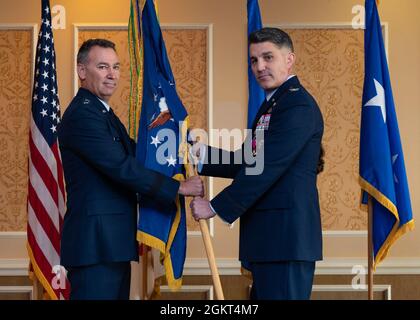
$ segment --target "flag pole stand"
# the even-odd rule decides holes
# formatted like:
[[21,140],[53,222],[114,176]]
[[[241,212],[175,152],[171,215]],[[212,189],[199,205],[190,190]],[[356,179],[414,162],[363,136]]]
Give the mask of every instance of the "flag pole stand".
[[372,199],[370,195],[368,197],[368,252],[368,300],[372,300],[374,299],[373,294],[373,263],[374,259],[373,240],[373,218],[372,211],[373,213],[372,204]]
[[[211,272],[212,276],[213,284],[215,289],[216,299],[219,300],[224,300],[224,296],[221,284],[220,278],[215,260],[214,252],[207,223],[204,219],[200,219],[199,222],[201,232],[206,252]],[[193,165],[189,162],[187,166],[187,175],[192,176],[196,175]]]
[[36,276],[34,276],[33,283],[33,300],[39,300],[39,282]]
[[32,299],[35,300],[42,300],[42,292],[40,295],[40,287],[42,287],[37,277],[34,274],[33,281],[33,295]]
[[142,299],[144,300],[148,300],[148,255],[149,247],[144,244],[142,244],[143,246],[142,259]]

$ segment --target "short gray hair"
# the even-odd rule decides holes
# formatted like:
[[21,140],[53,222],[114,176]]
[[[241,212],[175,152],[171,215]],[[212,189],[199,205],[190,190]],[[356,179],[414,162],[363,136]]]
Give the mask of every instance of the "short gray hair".
[[89,53],[92,48],[92,47],[97,46],[104,48],[110,48],[114,50],[116,53],[116,44],[111,41],[105,39],[101,39],[97,38],[99,39],[90,39],[84,42],[79,49],[77,56],[77,64],[81,63],[82,64],[87,62]]

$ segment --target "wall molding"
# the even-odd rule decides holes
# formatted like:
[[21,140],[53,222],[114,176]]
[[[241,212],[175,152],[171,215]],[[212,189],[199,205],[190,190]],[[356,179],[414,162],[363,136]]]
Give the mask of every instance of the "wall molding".
[[[355,289],[350,285],[313,285],[312,288],[312,292],[363,292],[367,293],[369,291],[368,290],[367,286],[363,286],[365,287],[360,289]],[[376,292],[384,292],[385,294],[385,300],[391,300],[391,285],[374,285],[373,287],[373,291]]]
[[[360,271],[360,267],[363,267],[367,271],[367,258],[327,258],[317,263],[316,268],[316,274],[323,275],[354,275],[359,272],[352,270],[356,266]],[[420,275],[420,258],[414,257],[412,258],[386,258],[378,267],[374,274],[377,275]]]
[[27,234],[27,232],[25,231],[4,231],[0,232],[0,241],[5,240],[19,239],[23,239],[26,240]]
[[[326,260],[318,262],[317,261],[315,275],[353,275],[360,274],[360,270],[365,269],[367,274],[367,263],[366,259],[358,258],[335,258]],[[376,270],[375,275],[420,275],[420,258],[388,258],[381,263]],[[20,259],[0,259],[0,276],[28,276],[29,258],[22,258]],[[191,258],[186,260],[184,267],[184,276],[196,276],[211,275],[208,260],[201,258]],[[220,275],[241,275],[240,269],[241,265],[237,259],[217,259],[216,261]]]
[[346,230],[335,230],[329,231],[327,230],[322,232],[323,237],[334,238],[367,238],[367,232],[366,230],[362,231],[356,230],[358,231]]
[[[186,260],[184,267],[184,275],[211,275],[209,264],[207,259],[203,258],[191,258]],[[216,263],[220,275],[241,275],[240,271],[241,265],[237,259],[216,259]]]
[[207,300],[214,300],[214,290],[212,285],[183,285],[178,291],[174,292],[167,286],[165,284],[164,286],[160,286],[160,291],[163,293],[170,293],[172,294],[181,292],[182,293],[205,293],[207,298]]
[[[360,270],[365,269],[367,275],[367,259],[363,258],[325,258],[324,260],[316,263],[315,275],[353,275],[360,274]],[[388,258],[381,263],[376,270],[375,275],[420,275],[420,258]],[[191,259],[187,259],[184,268],[184,275],[211,275],[207,259],[197,258],[193,258]],[[241,275],[240,269],[241,267],[240,262],[236,259],[217,259],[217,264],[220,275]]]
[[0,259],[0,276],[28,276],[29,274],[29,258],[26,258],[22,259]]
[[[358,268],[362,267],[367,269],[367,258],[363,257],[339,257],[330,258],[326,257],[323,261],[316,262],[316,275],[350,275],[358,273],[353,271],[353,267],[357,266]],[[386,258],[378,267],[375,274],[396,275],[405,274],[420,275],[420,257],[405,257],[401,258]],[[28,275],[29,258],[4,259],[0,259],[0,276],[24,276]],[[184,275],[211,275],[207,258],[187,258],[184,267]],[[241,275],[240,271],[241,265],[237,258],[221,258],[216,260],[220,275]],[[0,232],[0,242],[7,243],[10,241],[21,241],[23,246],[26,242],[26,232]],[[350,233],[350,237],[362,236],[363,231],[358,234]],[[333,236],[342,237],[341,233]]]
[[33,300],[34,292],[33,287],[31,286],[0,286],[0,296],[1,298],[1,294],[8,293],[29,293],[29,300]]

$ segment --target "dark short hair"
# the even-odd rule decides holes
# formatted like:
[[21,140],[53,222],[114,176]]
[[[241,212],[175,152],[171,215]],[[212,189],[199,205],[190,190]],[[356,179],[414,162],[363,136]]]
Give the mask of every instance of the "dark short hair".
[[104,48],[110,48],[116,51],[115,47],[117,46],[111,41],[105,39],[101,39],[97,38],[99,39],[91,39],[87,40],[83,43],[79,49],[77,56],[77,63],[86,63],[88,58],[88,55],[92,47],[97,46]]
[[253,44],[265,42],[270,42],[276,45],[277,47],[281,48],[285,47],[289,48],[293,53],[294,51],[293,42],[289,35],[284,31],[278,28],[265,27],[265,28],[260,29],[253,32],[249,35],[249,44]]

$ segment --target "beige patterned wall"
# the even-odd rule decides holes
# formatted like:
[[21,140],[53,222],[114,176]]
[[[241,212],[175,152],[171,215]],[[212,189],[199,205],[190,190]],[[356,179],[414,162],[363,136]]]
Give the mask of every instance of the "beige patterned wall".
[[323,145],[326,151],[324,172],[319,176],[318,183],[320,194],[323,230],[365,230],[367,223],[366,213],[359,208],[360,190],[358,183],[359,140],[361,100],[364,70],[363,30],[341,29],[294,29],[289,31],[294,42],[297,59],[295,70],[301,81],[308,91],[312,93],[320,106],[324,118],[325,126]]
[[[347,29],[294,29],[289,31],[294,41],[297,58],[295,72],[309,91],[314,95],[320,106],[324,117],[325,129],[323,144],[326,151],[326,163],[325,170],[319,177],[319,183],[323,226],[323,230],[366,230],[365,213],[359,209],[360,190],[357,183],[358,171],[358,154],[360,109],[363,78],[363,31]],[[22,231],[26,229],[27,160],[27,141],[31,87],[31,47],[32,35],[31,31],[1,30],[0,38],[0,231]],[[165,29],[164,35],[179,94],[191,117],[192,127],[207,129],[207,94],[207,33],[205,29]],[[123,122],[127,124],[127,104],[129,93],[129,66],[126,30],[103,31],[93,30],[80,30],[78,43],[92,37],[102,37],[111,39],[116,42],[122,65],[122,76],[119,89],[111,100],[111,104]],[[190,217],[188,221],[189,230],[198,230],[197,225]]]
[[26,231],[26,206],[28,175],[28,134],[30,109],[32,54],[32,30],[0,30],[0,231]]
[[[165,29],[163,33],[169,57],[176,82],[177,90],[190,116],[190,127],[207,129],[207,100],[207,29]],[[116,43],[119,56],[121,63],[121,78],[118,90],[110,100],[110,104],[125,125],[128,126],[128,101],[130,90],[130,75],[128,49],[128,45],[127,41],[128,37],[126,30],[114,30],[110,31],[90,30],[79,30],[79,46],[84,41],[90,38],[105,38],[111,40]],[[188,230],[192,231],[199,230],[198,225],[192,218],[188,211],[187,213],[187,220]],[[186,206],[189,211],[189,201]]]
[[188,111],[191,121],[190,127],[208,130],[208,121],[207,117],[208,109],[208,98],[207,53],[207,29],[165,29],[163,33],[169,57],[180,97]]

